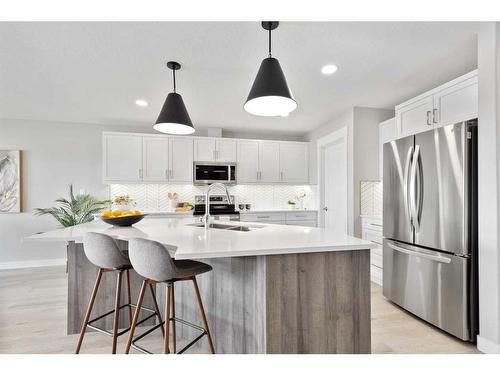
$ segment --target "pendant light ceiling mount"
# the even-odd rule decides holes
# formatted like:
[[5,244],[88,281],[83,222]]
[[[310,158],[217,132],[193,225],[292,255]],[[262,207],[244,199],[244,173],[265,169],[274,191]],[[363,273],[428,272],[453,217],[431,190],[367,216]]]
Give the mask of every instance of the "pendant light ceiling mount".
[[265,58],[262,62],[247,99],[244,108],[249,113],[260,116],[283,116],[288,114],[296,109],[297,105],[296,101],[294,100],[279,62],[276,58],[272,57],[271,31],[276,29],[279,25],[279,21],[263,21],[261,24],[263,28],[269,32],[268,49],[269,57]]
[[181,95],[176,92],[176,78],[175,71],[181,69],[181,65],[178,62],[172,61],[167,62],[167,67],[172,70],[173,78],[173,92],[169,93],[166,99],[156,122],[153,128],[160,132],[170,134],[185,135],[194,133],[195,130],[188,113]]
[[262,21],[261,23],[263,28],[266,30],[272,30],[276,29],[279,25],[279,22],[277,21]]

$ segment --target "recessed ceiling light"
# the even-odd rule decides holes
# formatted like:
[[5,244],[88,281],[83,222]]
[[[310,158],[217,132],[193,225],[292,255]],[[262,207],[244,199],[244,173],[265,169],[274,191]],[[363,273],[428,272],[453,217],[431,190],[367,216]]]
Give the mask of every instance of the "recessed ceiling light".
[[332,74],[336,72],[338,68],[336,65],[330,64],[328,65],[323,66],[321,70],[322,74],[328,75]]
[[135,102],[136,105],[142,107],[146,107],[148,106],[148,102],[145,100],[141,99],[137,99]]

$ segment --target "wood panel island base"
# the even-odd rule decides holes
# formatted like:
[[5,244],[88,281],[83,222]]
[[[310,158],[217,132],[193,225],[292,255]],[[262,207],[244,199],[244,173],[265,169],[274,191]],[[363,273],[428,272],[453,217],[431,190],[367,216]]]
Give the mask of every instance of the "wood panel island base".
[[[371,353],[369,256],[369,250],[348,251],[209,259],[202,260],[214,268],[212,272],[199,276],[199,284],[217,353]],[[201,323],[191,284],[179,282],[176,286],[176,314],[186,320]],[[196,334],[192,329],[178,324],[177,332],[181,337],[188,338]],[[201,344],[208,354],[207,340],[200,340]],[[160,288],[159,298],[165,298],[164,286]]]
[[[110,234],[126,249],[128,239],[142,237],[164,243],[174,259],[198,259],[212,266],[214,270],[197,278],[217,353],[371,353],[370,294],[370,249],[373,243],[344,235],[333,234],[322,228],[293,227],[271,224],[256,224],[251,232],[233,232],[225,230],[192,227],[193,219],[146,219],[131,228],[112,228],[98,221],[73,227],[31,236],[28,241],[68,241],[68,334],[78,333],[97,270],[84,256],[82,240],[85,232],[98,232]],[[188,281],[175,283],[176,317],[198,324],[201,321],[192,286]],[[102,292],[97,297],[96,306],[102,306],[96,314],[112,309],[116,279],[103,279]],[[177,323],[177,338],[189,340],[198,335],[194,329]],[[133,304],[142,279],[134,272],[131,278]],[[159,306],[164,306],[165,285],[157,284],[157,294]],[[196,343],[208,353],[208,345],[205,338]],[[120,327],[128,327],[128,314],[124,314]],[[110,328],[110,320],[102,326]],[[147,306],[151,301],[144,300]]]

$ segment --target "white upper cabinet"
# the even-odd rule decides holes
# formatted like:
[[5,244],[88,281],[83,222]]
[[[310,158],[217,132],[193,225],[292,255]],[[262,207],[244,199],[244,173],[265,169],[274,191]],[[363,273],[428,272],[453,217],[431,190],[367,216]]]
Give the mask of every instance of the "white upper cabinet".
[[220,162],[237,162],[237,140],[216,140],[215,147],[216,145],[215,154],[216,158],[215,161]]
[[280,144],[280,181],[288,183],[307,184],[308,182],[308,159],[309,153],[308,144],[304,143],[290,143],[284,142]]
[[431,129],[475,118],[478,116],[478,86],[477,69],[453,80],[417,97],[407,101],[395,107],[396,116],[397,136],[398,138],[414,134]]
[[114,134],[103,136],[103,180],[113,182],[117,181],[132,182],[142,181],[142,136],[129,134]]
[[444,126],[466,120],[478,117],[478,77],[476,75],[437,92],[434,96],[434,115],[433,119],[436,127]]
[[433,96],[430,95],[410,103],[397,109],[396,110],[397,127],[399,136],[402,137],[432,129],[433,125],[432,121],[433,105]]
[[236,162],[237,158],[237,140],[222,140],[209,138],[207,139],[195,139],[194,144],[194,161],[217,162]]
[[237,149],[237,183],[254,183],[259,182],[259,141],[239,141]]
[[295,142],[255,140],[247,140],[188,137],[110,132],[103,132],[103,183],[182,183],[191,184],[193,180],[193,161],[237,163],[236,174],[237,183],[276,184],[309,184],[309,152],[310,144],[306,142]]
[[193,138],[169,138],[169,181],[179,183],[192,183],[193,179]]
[[207,161],[205,162],[215,161],[216,157],[215,152],[216,154],[216,143],[215,139],[207,138],[209,139],[194,139],[194,161]]
[[280,182],[280,144],[276,142],[267,142],[263,141],[259,143],[259,174],[258,176],[259,182],[265,182],[269,183]]
[[146,136],[142,138],[143,140],[143,167],[142,180],[150,182],[164,182],[168,181],[169,175],[169,139],[165,137],[153,137],[155,136],[148,137]]

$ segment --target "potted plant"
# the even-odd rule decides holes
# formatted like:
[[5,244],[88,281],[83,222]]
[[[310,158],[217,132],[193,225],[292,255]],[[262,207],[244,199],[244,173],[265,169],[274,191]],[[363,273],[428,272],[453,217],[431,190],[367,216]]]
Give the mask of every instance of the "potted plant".
[[64,198],[56,199],[57,206],[49,208],[35,208],[35,214],[39,216],[44,215],[50,215],[56,219],[63,227],[68,227],[92,221],[94,219],[94,215],[106,208],[112,203],[108,200],[100,200],[88,194],[80,194],[74,195],[73,186],[69,185],[69,200]]
[[119,195],[115,196],[112,203],[113,203],[113,209],[116,210],[120,210],[125,211],[132,210],[134,206],[135,207],[136,203],[134,199],[133,199],[128,195]]

